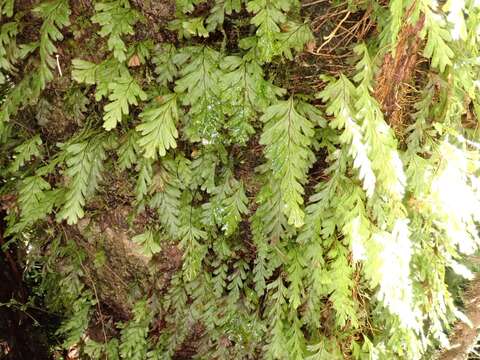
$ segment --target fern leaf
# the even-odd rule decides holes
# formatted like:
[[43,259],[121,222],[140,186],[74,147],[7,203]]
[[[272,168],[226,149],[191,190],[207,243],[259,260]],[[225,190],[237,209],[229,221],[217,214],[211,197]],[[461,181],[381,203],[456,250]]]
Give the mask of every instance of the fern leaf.
[[352,83],[346,77],[341,76],[338,81],[330,83],[320,95],[323,100],[328,103],[327,114],[335,115],[335,119],[329,125],[334,128],[343,129],[343,133],[340,137],[340,141],[350,146],[349,153],[352,157],[354,161],[354,168],[358,169],[359,173],[359,177],[363,182],[363,186],[369,197],[373,196],[376,183],[376,177],[373,171],[373,166],[368,156],[368,148],[363,139],[362,131],[355,119],[354,103],[355,89]]
[[65,173],[69,180],[69,182],[65,196],[65,202],[62,209],[57,215],[57,220],[67,220],[67,224],[74,224],[85,215],[83,208],[88,197],[93,195],[98,185],[103,167],[103,162],[106,157],[104,146],[104,140],[100,135],[83,142],[79,142],[71,144],[64,150],[67,152],[67,169]]
[[72,305],[72,317],[68,318],[68,320],[64,322],[58,330],[58,334],[62,334],[66,337],[63,343],[63,347],[68,349],[79,341],[84,334],[88,326],[90,318],[90,313],[92,309],[93,301],[89,293],[86,292],[76,299]]
[[209,142],[218,141],[221,130],[224,124],[224,114],[222,108],[220,89],[219,85],[222,74],[219,68],[219,63],[221,58],[220,53],[212,49],[205,47],[196,47],[194,48],[189,48],[187,55],[190,60],[181,70],[182,77],[175,82],[175,92],[182,95],[182,104],[186,106],[190,106],[190,120],[186,127],[185,132],[188,137],[193,141],[205,141]]
[[124,170],[131,168],[137,161],[140,150],[138,145],[138,141],[139,137],[138,132],[134,131],[135,130],[130,130],[124,137],[122,140],[118,150],[118,163],[121,169]]
[[281,32],[278,36],[278,40],[279,44],[278,54],[281,55],[290,60],[293,60],[293,56],[292,49],[298,52],[302,51],[307,43],[314,40],[314,37],[311,31],[308,23],[298,23],[291,21],[287,21],[282,27],[287,31]]
[[304,213],[301,207],[303,203],[303,184],[306,179],[306,173],[312,162],[313,154],[310,148],[314,132],[312,123],[296,111],[293,98],[287,101],[282,101],[268,108],[262,117],[265,127],[260,142],[265,148],[265,156],[269,161],[268,165],[272,171],[272,175],[280,182],[282,200],[284,204],[284,211],[288,218],[289,223],[298,227],[302,226],[304,222]]
[[230,236],[236,231],[241,220],[243,215],[248,214],[247,202],[248,204],[248,198],[246,197],[244,187],[242,182],[238,182],[236,185],[237,189],[233,189],[232,188],[233,192],[230,197],[225,198],[224,202],[225,210],[224,224],[222,229],[225,233],[225,236]]
[[125,324],[121,324],[121,339],[119,347],[119,351],[121,359],[138,360],[142,360],[146,359],[147,348],[148,348],[147,338],[149,330],[149,326],[152,320],[154,314],[149,310],[147,302],[144,300],[140,300],[133,306],[133,313],[134,317],[133,320]]
[[16,172],[34,157],[40,157],[42,153],[41,149],[42,141],[39,135],[37,135],[23,143],[15,148],[15,153],[14,158],[12,162],[9,167],[8,171],[12,173]]
[[288,353],[286,331],[284,321],[286,306],[286,296],[287,290],[283,282],[282,277],[280,277],[267,286],[269,290],[269,305],[268,309],[269,329],[270,336],[269,339],[265,354],[266,359],[280,359],[288,357]]
[[2,0],[0,3],[0,13],[8,17],[12,17],[14,8],[15,0]]
[[453,51],[448,45],[448,43],[451,39],[450,31],[446,27],[445,20],[438,14],[433,11],[430,7],[431,6],[430,1],[426,0],[422,2],[422,8],[425,14],[425,25],[422,34],[427,37],[427,42],[424,49],[424,57],[431,58],[432,66],[438,68],[440,72],[444,72],[446,66],[452,65],[452,59],[454,55]]
[[39,70],[40,78],[39,76],[40,89],[44,89],[46,85],[53,77],[52,69],[57,65],[53,55],[56,50],[54,43],[56,41],[62,40],[63,36],[60,29],[70,24],[69,16],[71,12],[67,0],[55,0],[42,3],[34,9],[34,12],[43,19],[43,23],[40,29],[40,46],[39,44],[41,65]]
[[224,58],[220,64],[221,69],[227,72],[222,76],[221,83],[222,97],[228,105],[224,106],[223,111],[229,115],[226,126],[230,132],[232,137],[236,143],[244,143],[254,131],[252,121],[256,118],[258,113],[263,111],[276,100],[275,95],[280,96],[284,94],[284,91],[265,80],[263,70],[259,64],[255,61],[249,61],[236,56],[229,56]]
[[187,282],[193,281],[200,273],[202,262],[206,254],[206,247],[200,242],[206,239],[207,234],[201,227],[200,218],[201,214],[200,209],[194,208],[191,202],[191,197],[186,194],[182,201],[183,206],[182,206],[180,214],[180,245],[184,252],[183,260],[184,259],[182,268],[184,277]]
[[151,185],[153,175],[152,162],[151,160],[143,158],[138,165],[138,169],[139,173],[137,178],[135,190],[137,202],[141,203],[149,191],[150,183]]
[[161,252],[161,247],[159,244],[158,236],[153,230],[148,230],[143,233],[135,236],[132,239],[133,242],[140,245],[142,248],[141,253],[146,256],[150,257],[157,253]]
[[18,33],[18,22],[7,22],[1,26],[0,31],[0,69],[2,70],[0,73],[0,84],[4,84],[6,81],[6,74],[14,70],[14,66],[19,56],[19,50],[16,43],[16,37]]
[[98,34],[103,37],[108,37],[108,47],[110,51],[113,51],[114,57],[120,62],[124,62],[126,59],[126,53],[127,51],[125,43],[122,39],[122,35],[131,35],[134,33],[133,26],[137,21],[139,16],[135,10],[131,9],[128,1],[122,0],[115,0],[111,1],[100,2],[95,5],[96,14],[92,17],[92,21],[102,26]]
[[111,59],[106,60],[99,64],[94,63],[79,59],[73,59],[72,62],[73,67],[72,74],[72,78],[79,83],[90,85],[96,85],[95,100],[100,101],[103,97],[107,97],[112,78],[117,78],[121,76],[122,72],[126,71],[122,65],[116,61]]
[[179,110],[177,106],[177,94],[162,95],[160,99],[154,100],[152,106],[145,110],[139,115],[143,123],[137,126],[136,130],[140,132],[141,136],[137,142],[142,149],[145,157],[150,158],[155,158],[157,154],[161,157],[165,156],[168,149],[176,147],[176,140],[178,133],[176,127],[179,117]]
[[156,180],[156,191],[149,203],[151,207],[156,208],[160,216],[159,220],[168,235],[172,239],[178,239],[180,234],[180,221],[179,221],[181,201],[180,200],[182,192],[182,184],[178,174],[180,170],[177,163],[169,159],[162,162],[162,168]]
[[348,255],[346,249],[341,246],[337,246],[338,251],[337,255],[331,264],[330,273],[332,278],[337,280],[331,284],[331,290],[332,292],[330,298],[337,315],[336,322],[339,327],[344,327],[347,322],[351,322],[354,327],[358,327],[358,321],[356,313],[355,304],[352,298],[353,285],[352,270],[348,263],[347,256]]
[[165,86],[176,78],[178,74],[178,68],[175,62],[175,56],[177,51],[174,45],[170,44],[161,44],[155,49],[153,57],[153,62],[156,66],[155,68],[155,72],[157,75],[157,82],[160,84]]
[[104,123],[103,127],[108,131],[114,129],[121,120],[123,116],[129,114],[129,106],[134,105],[138,105],[138,100],[146,100],[147,95],[140,87],[135,80],[129,73],[128,71],[123,71],[120,77],[116,78],[109,86],[110,93],[109,98],[110,102],[104,108]]

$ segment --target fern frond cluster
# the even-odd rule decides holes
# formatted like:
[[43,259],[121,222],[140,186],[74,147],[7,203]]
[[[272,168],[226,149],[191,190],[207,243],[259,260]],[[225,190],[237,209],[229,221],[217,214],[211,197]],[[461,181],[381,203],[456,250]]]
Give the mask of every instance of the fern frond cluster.
[[[423,359],[434,348],[447,345],[449,324],[463,317],[447,284],[447,274],[471,279],[466,259],[479,250],[480,197],[479,80],[479,45],[480,5],[474,0],[438,2],[428,0],[335,2],[347,16],[356,14],[377,30],[365,33],[337,59],[348,58],[346,65],[332,72],[308,63],[313,46],[329,44],[344,23],[333,24],[331,35],[316,39],[306,7],[324,11],[326,5],[308,4],[293,0],[177,0],[168,20],[153,24],[141,1],[107,0],[88,5],[62,0],[43,1],[20,12],[12,0],[0,0],[0,84],[4,86],[0,108],[0,174],[3,184],[0,195],[14,195],[15,205],[6,206],[6,236],[29,249],[27,262],[42,267],[41,292],[53,311],[63,311],[67,317],[56,334],[63,338],[63,348],[78,346],[84,359],[173,359],[189,341],[195,343],[192,355],[203,359]],[[126,190],[121,205],[128,208],[129,243],[148,265],[153,284],[147,294],[131,283],[131,320],[117,319],[101,342],[88,336],[91,317],[101,311],[103,298],[92,283],[90,266],[81,247],[91,248],[74,237],[91,219],[121,204],[110,179],[119,173]],[[396,105],[394,120],[378,85],[398,56],[416,60],[406,65],[395,93]],[[294,82],[304,76],[298,66],[323,69],[313,75],[319,85],[302,94]],[[165,271],[155,266],[171,247],[180,254],[181,262]],[[31,34],[26,14],[34,15],[39,36]],[[52,300],[53,289],[62,286],[58,301]],[[49,110],[37,116],[31,114],[42,106]],[[416,53],[406,56],[401,50],[414,48]],[[419,48],[404,44],[418,40]],[[35,119],[46,116],[46,125]],[[86,14],[78,9],[90,5]],[[157,284],[165,274],[165,285]]]

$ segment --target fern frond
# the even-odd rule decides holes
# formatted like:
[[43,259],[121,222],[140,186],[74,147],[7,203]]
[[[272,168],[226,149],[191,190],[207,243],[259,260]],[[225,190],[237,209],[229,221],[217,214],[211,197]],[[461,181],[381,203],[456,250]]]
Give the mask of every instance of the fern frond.
[[143,123],[137,126],[136,130],[140,132],[141,136],[137,142],[142,149],[145,157],[150,158],[155,158],[157,154],[161,157],[165,156],[167,150],[176,148],[176,140],[178,133],[176,126],[179,119],[179,110],[177,104],[177,94],[167,94],[155,99],[152,103],[150,107],[143,111],[140,115]]
[[90,313],[95,302],[91,298],[92,295],[87,291],[86,291],[74,301],[72,305],[72,316],[62,324],[57,333],[63,335],[67,338],[63,341],[63,347],[68,349],[79,341],[87,329],[90,318]]
[[189,59],[188,63],[182,68],[181,73],[182,77],[175,82],[175,93],[181,94],[182,104],[186,106],[190,106],[189,116],[189,120],[184,131],[191,141],[202,141],[213,142],[218,141],[219,136],[224,123],[224,116],[219,86],[222,74],[219,68],[219,63],[221,59],[221,54],[215,50],[205,47],[193,47],[187,48],[185,54]]
[[287,304],[286,302],[287,290],[283,282],[282,277],[279,277],[267,286],[268,290],[269,290],[268,295],[269,304],[268,309],[269,331],[269,340],[265,350],[265,359],[281,359],[289,356],[289,353],[287,345],[288,341],[284,320]]
[[304,212],[302,208],[304,191],[303,184],[306,180],[306,174],[313,161],[313,153],[310,149],[314,132],[312,122],[299,114],[295,108],[293,98],[287,101],[281,101],[269,107],[261,119],[266,124],[259,143],[265,146],[265,156],[269,161],[268,165],[272,171],[272,175],[281,183],[280,188],[285,214],[288,218],[288,223],[300,228],[304,222]]
[[104,121],[103,127],[108,131],[114,129],[122,120],[123,116],[129,114],[129,107],[132,105],[138,105],[139,100],[143,101],[147,99],[147,95],[141,88],[135,80],[130,74],[128,70],[124,70],[119,77],[110,82],[109,87],[110,94],[108,98],[110,102],[103,108],[105,112],[103,117]]
[[139,173],[137,179],[135,189],[136,198],[137,202],[141,204],[144,199],[148,193],[150,185],[152,181],[153,175],[152,162],[150,159],[142,158],[139,162],[137,169]]
[[178,176],[179,166],[176,162],[170,159],[162,160],[162,168],[156,178],[156,191],[153,195],[149,205],[154,208],[156,208],[159,214],[159,220],[163,228],[171,239],[179,239],[180,231],[180,218],[181,202],[180,200],[182,192],[184,186]]
[[255,14],[251,21],[253,25],[257,26],[257,30],[256,34],[258,38],[258,43],[257,47],[259,50],[261,60],[269,62],[278,51],[278,43],[276,42],[277,36],[281,33],[280,25],[286,22],[287,18],[284,12],[289,10],[290,6],[289,1],[280,1],[276,2],[265,0],[252,0],[247,3],[247,10]]
[[193,207],[191,196],[186,193],[182,200],[182,206],[180,214],[180,245],[184,253],[183,258],[184,260],[182,268],[183,274],[185,281],[190,282],[194,280],[200,273],[202,262],[206,254],[206,246],[200,242],[206,239],[207,234],[201,227],[200,217],[201,215],[200,209]]
[[356,311],[356,305],[352,298],[352,293],[354,286],[352,269],[349,264],[347,258],[348,254],[348,250],[341,245],[335,246],[335,250],[330,252],[331,255],[335,255],[329,269],[329,276],[336,281],[330,282],[330,290],[331,292],[330,299],[335,310],[336,314],[336,324],[341,328],[345,326],[348,321],[355,327],[359,326]]
[[328,104],[327,110],[327,114],[336,116],[334,120],[330,122],[330,126],[335,129],[341,129],[343,132],[339,139],[343,143],[350,146],[348,151],[354,161],[353,165],[359,172],[359,179],[363,182],[363,186],[369,197],[373,196],[376,183],[376,177],[373,171],[373,165],[368,156],[368,149],[363,140],[362,130],[355,119],[355,87],[347,78],[342,75],[336,82],[329,83],[319,96]]
[[12,234],[19,233],[30,226],[34,224],[38,221],[44,219],[46,215],[52,212],[54,206],[59,200],[60,191],[56,190],[50,190],[51,188],[50,184],[40,177],[41,176],[33,176],[27,177],[20,182],[18,193],[18,201],[21,212],[19,221],[6,229],[6,234]]
[[250,0],[247,4],[247,11],[254,13],[251,23],[257,27],[256,38],[252,39],[246,38],[243,45],[244,48],[252,48],[258,56],[261,62],[270,62],[274,56],[284,54],[289,60],[293,58],[291,49],[298,50],[302,50],[305,44],[314,38],[308,24],[299,24],[289,20],[286,14],[294,7],[298,7],[298,2],[295,0],[282,0],[278,1],[262,0]]
[[43,2],[32,11],[42,18],[43,23],[40,29],[40,43],[39,47],[41,64],[39,70],[39,85],[40,89],[44,89],[47,83],[53,79],[52,69],[56,67],[56,61],[53,55],[56,50],[56,48],[53,42],[63,40],[63,35],[60,30],[70,24],[69,17],[71,13],[68,2],[67,0],[53,0],[55,1]]
[[157,73],[157,82],[162,85],[165,86],[176,78],[178,74],[178,69],[177,65],[175,61],[175,55],[177,54],[177,50],[174,45],[170,44],[161,44],[155,49],[152,61],[156,65],[155,70],[156,75]]
[[219,226],[224,232],[227,237],[232,235],[237,229],[243,215],[248,212],[247,204],[248,200],[245,194],[243,183],[235,179],[229,171],[222,180],[221,184],[213,189],[211,198],[209,202],[203,205],[203,223],[210,226]]
[[124,170],[131,168],[137,161],[140,153],[140,149],[138,144],[139,136],[138,132],[131,130],[126,133],[122,140],[118,149],[118,163],[121,169]]
[[264,111],[269,105],[276,101],[276,96],[281,96],[285,92],[264,79],[264,72],[261,66],[255,61],[249,61],[236,56],[229,56],[224,58],[220,64],[221,69],[227,72],[221,77],[221,86],[222,96],[225,105],[223,111],[229,115],[226,126],[235,142],[244,143],[254,131],[252,123],[258,115],[257,114]]
[[95,100],[100,101],[103,97],[107,97],[112,80],[121,76],[122,72],[126,71],[120,63],[113,59],[106,60],[99,64],[97,64],[87,61],[79,59],[73,59],[72,62],[73,67],[72,74],[72,78],[79,83],[90,85],[96,85]]
[[1,14],[6,16],[7,17],[12,17],[15,3],[15,0],[2,0],[0,3],[0,12]]
[[242,7],[243,0],[216,0],[215,4],[212,8],[208,17],[206,18],[207,30],[211,32],[218,28],[224,22],[225,14],[230,15],[234,12],[240,12]]
[[125,43],[122,38],[123,35],[131,35],[134,33],[133,26],[139,18],[138,13],[130,7],[129,1],[121,0],[111,0],[109,1],[99,2],[95,4],[95,9],[96,13],[92,18],[92,22],[99,24],[101,28],[98,34],[103,37],[108,37],[108,49],[113,52],[114,57],[120,62],[124,62],[126,59],[126,55],[127,49]]
[[428,0],[423,0],[420,5],[425,15],[425,24],[422,33],[428,39],[424,49],[424,56],[431,59],[432,66],[443,72],[447,66],[452,65],[452,60],[454,53],[447,43],[451,41],[451,36],[450,32],[447,28],[446,23],[441,14],[434,12],[430,7],[434,4]]
[[67,146],[65,150],[67,154],[66,163],[67,167],[65,174],[69,182],[67,188],[65,195],[65,202],[61,210],[57,215],[57,220],[67,220],[67,224],[74,224],[85,215],[83,208],[87,199],[94,194],[98,186],[101,176],[101,172],[103,168],[103,162],[106,158],[105,145],[105,137],[100,135],[91,138],[85,141],[73,143]]
[[307,22],[303,23],[298,23],[293,21],[289,21],[281,26],[286,30],[282,32],[278,35],[278,40],[279,45],[278,54],[281,55],[290,60],[293,60],[293,55],[292,50],[297,52],[301,52],[304,48],[307,43],[311,41],[314,41],[314,37],[310,29],[310,26]]
[[41,157],[42,151],[41,149],[42,141],[39,135],[37,135],[21,144],[14,149],[15,153],[14,158],[9,167],[8,171],[12,173],[16,172],[34,157]]
[[147,337],[149,330],[149,326],[153,318],[154,313],[150,310],[146,301],[142,300],[136,303],[133,308],[133,321],[121,325],[121,339],[119,347],[119,354],[122,359],[143,360],[146,358],[147,346]]
[[1,26],[0,31],[0,84],[4,84],[6,81],[6,75],[14,70],[14,65],[18,59],[19,55],[19,49],[16,42],[16,37],[19,31],[17,22],[7,22]]
[[142,254],[148,257],[152,257],[155,254],[161,252],[161,247],[159,244],[158,234],[152,230],[146,230],[144,233],[136,235],[132,239],[133,242],[140,245],[142,250],[141,251]]

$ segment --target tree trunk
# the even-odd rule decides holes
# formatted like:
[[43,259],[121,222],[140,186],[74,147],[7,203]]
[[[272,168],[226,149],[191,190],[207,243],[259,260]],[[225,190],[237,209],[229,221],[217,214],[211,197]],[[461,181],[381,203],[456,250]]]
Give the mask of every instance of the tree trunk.
[[438,355],[437,360],[466,360],[471,352],[476,343],[478,338],[478,334],[477,330],[480,326],[480,277],[477,276],[470,284],[464,295],[465,309],[464,311],[471,322],[472,328],[470,325],[463,322],[458,322],[455,326],[450,337],[450,347],[441,351]]

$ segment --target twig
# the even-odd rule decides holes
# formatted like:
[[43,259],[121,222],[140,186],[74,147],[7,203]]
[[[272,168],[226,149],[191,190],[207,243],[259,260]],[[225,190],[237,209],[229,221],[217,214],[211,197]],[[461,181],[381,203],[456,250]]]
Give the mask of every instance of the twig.
[[322,3],[329,1],[330,0],[316,0],[318,1],[314,1],[309,3],[302,4],[301,6],[304,7],[310,6]]
[[320,50],[325,46],[335,37],[336,33],[341,27],[343,23],[347,20],[351,13],[352,12],[348,11],[344,18],[339,22],[335,28],[329,35],[324,38],[327,41],[323,42],[317,49],[316,52],[318,55],[319,50]]
[[62,77],[63,75],[59,60],[59,56],[60,55],[56,54],[56,62],[58,71],[60,76]]

